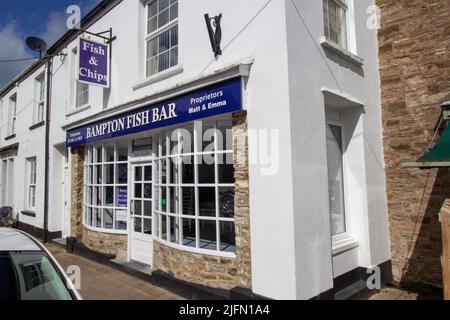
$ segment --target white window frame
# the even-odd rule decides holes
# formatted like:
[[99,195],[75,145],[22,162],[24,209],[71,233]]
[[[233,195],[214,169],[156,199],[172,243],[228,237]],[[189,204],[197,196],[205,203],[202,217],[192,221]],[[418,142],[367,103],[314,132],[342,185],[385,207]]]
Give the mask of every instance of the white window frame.
[[35,108],[33,118],[33,124],[38,124],[44,121],[45,93],[46,88],[45,73],[40,74],[35,80],[36,84],[35,101]]
[[[74,48],[72,51],[72,77],[71,81],[73,89],[73,105],[72,110],[74,111],[83,110],[89,106],[90,94],[90,87],[88,84],[78,81],[79,58],[78,55],[78,48]],[[78,104],[78,97],[83,94],[87,94],[86,102],[82,104]]]
[[[326,39],[334,43],[343,49],[349,51],[351,50],[350,39],[350,14],[349,14],[351,7],[351,3],[348,3],[353,0],[323,0],[324,12],[324,34]],[[325,15],[325,6],[328,13],[330,9],[329,4],[330,1],[334,2],[334,3],[345,11],[345,30],[341,31],[344,33],[338,35],[338,39],[345,35],[345,44],[335,41],[330,38],[330,22],[329,15],[327,18]],[[339,22],[342,24],[342,21]],[[328,22],[327,25],[325,22]],[[328,33],[327,31],[328,28]]]
[[25,193],[26,197],[26,210],[34,212],[36,208],[36,202],[37,180],[37,161],[36,157],[26,158],[26,189]]
[[14,166],[15,160],[12,156],[11,158],[7,158],[3,159],[2,164],[2,205],[7,206],[14,207]]
[[16,130],[17,110],[17,93],[14,93],[9,99],[9,112],[8,117],[9,115],[8,124],[8,136],[10,136],[14,135]]
[[[86,146],[85,164],[84,189],[83,223],[86,228],[93,231],[112,234],[117,234],[128,235],[129,222],[127,222],[127,229],[118,229],[116,222],[116,211],[122,211],[129,212],[129,200],[126,207],[117,205],[117,196],[116,189],[120,187],[127,187],[128,199],[130,195],[129,182],[130,173],[129,160],[129,147],[127,142],[112,142],[108,143],[95,144]],[[128,180],[123,183],[119,183],[117,177],[117,169],[119,165],[126,165]],[[113,224],[112,229],[105,228],[105,224],[103,210],[113,210]],[[106,165],[114,165],[114,182],[108,185],[105,180]],[[113,187],[113,205],[107,205],[104,202],[104,189],[107,187]],[[127,146],[127,161],[119,161],[118,147],[120,143]],[[114,162],[106,161],[106,146],[114,146]],[[89,188],[92,188],[92,196],[96,197],[96,190],[100,192],[101,205],[96,205],[93,199],[88,199],[88,194]],[[101,223],[101,227],[97,227],[94,214],[95,210],[100,210]],[[102,171],[102,183],[98,184],[97,175],[98,166],[100,166]],[[96,151],[98,148],[102,148],[102,161],[98,162],[98,155]],[[88,221],[89,209],[91,213],[91,221]],[[90,174],[90,167],[92,167],[92,177]]]
[[[351,237],[351,224],[349,212],[349,201],[347,176],[348,166],[347,153],[346,151],[347,147],[347,143],[345,131],[345,126],[343,120],[332,119],[327,115],[326,126],[331,125],[337,126],[341,128],[341,135],[343,152],[342,154],[343,178],[344,206],[345,228],[345,232],[337,235],[332,235],[333,246],[340,246],[339,244],[347,240],[354,241]],[[328,112],[339,113],[339,117],[343,118],[342,117],[342,113],[338,111],[332,110]]]
[[[148,68],[148,61],[156,58],[162,54],[161,51],[158,55],[148,58],[148,43],[168,31],[175,27],[177,28],[177,32],[179,38],[178,29],[179,21],[179,0],[175,3],[178,7],[178,11],[177,18],[170,21],[170,7],[174,5],[169,3],[169,22],[166,24],[158,28],[149,34],[148,31],[148,27],[150,19],[154,17],[149,17],[149,5],[156,1],[158,2],[157,7],[157,12],[159,11],[159,4],[160,0],[149,0],[145,2],[145,11],[145,39],[144,43],[145,49],[144,62],[144,73],[146,80],[160,74],[161,73],[171,69],[176,68],[179,64],[179,39],[177,45],[162,53],[170,52],[173,48],[177,48],[178,52],[177,62],[174,66],[170,66],[170,53],[169,56],[169,67],[163,70],[159,70],[154,73],[150,74]],[[157,17],[160,13],[158,12],[156,13]],[[170,34],[169,36],[169,44],[170,42]]]
[[[222,222],[235,224],[235,215],[231,218],[220,217],[219,198],[219,188],[231,188],[236,191],[235,183],[219,183],[218,160],[221,155],[225,160],[227,155],[233,157],[233,149],[230,143],[226,141],[227,145],[222,148],[225,150],[220,150],[217,137],[218,131],[214,132],[215,150],[208,153],[198,149],[201,141],[202,121],[197,121],[193,123],[194,127],[194,149],[187,153],[182,153],[181,132],[178,132],[178,153],[171,153],[169,149],[173,142],[169,144],[171,135],[174,130],[163,131],[161,134],[154,138],[155,152],[155,158],[153,166],[154,170],[153,214],[154,220],[154,239],[168,246],[173,247],[179,250],[203,254],[235,258],[235,247],[232,252],[228,251],[221,251],[220,224]],[[215,182],[207,184],[199,182],[199,177],[198,170],[194,170],[194,184],[183,184],[183,170],[178,166],[178,181],[171,183],[171,171],[167,170],[166,183],[162,184],[162,168],[160,164],[162,161],[172,161],[171,158],[176,158],[177,163],[181,163],[182,157],[194,157],[194,164],[196,167],[199,163],[199,158],[206,155],[209,156],[214,154]],[[179,199],[182,198],[181,188],[194,188],[195,196],[195,215],[183,215],[182,211],[182,200],[175,204],[177,213],[162,212],[162,207],[160,204],[158,209],[156,203],[160,202],[161,192],[162,188],[166,188],[167,205],[167,211],[170,211],[170,193],[169,188],[175,188]],[[215,188],[215,200],[216,216],[212,217],[200,216],[199,199],[199,188]],[[216,250],[200,248],[200,221],[216,221]],[[183,219],[194,220],[196,236],[194,247],[183,245],[183,227],[181,222]],[[175,242],[171,242],[170,225],[170,218],[174,218],[178,229]],[[162,239],[162,217],[166,216],[166,239]],[[166,142],[167,151],[165,157],[162,153],[162,139],[167,139]],[[217,129],[217,121],[205,121],[203,124],[214,122]],[[224,119],[224,121],[232,121],[229,119]],[[232,123],[229,129],[232,130]],[[169,168],[166,162],[166,169]]]

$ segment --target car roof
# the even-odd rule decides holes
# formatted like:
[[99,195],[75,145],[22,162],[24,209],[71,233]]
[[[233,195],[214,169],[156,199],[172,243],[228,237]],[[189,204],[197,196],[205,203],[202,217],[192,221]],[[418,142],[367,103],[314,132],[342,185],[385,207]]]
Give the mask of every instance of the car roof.
[[9,228],[0,228],[0,251],[42,251],[38,244],[31,238],[25,234],[17,230]]

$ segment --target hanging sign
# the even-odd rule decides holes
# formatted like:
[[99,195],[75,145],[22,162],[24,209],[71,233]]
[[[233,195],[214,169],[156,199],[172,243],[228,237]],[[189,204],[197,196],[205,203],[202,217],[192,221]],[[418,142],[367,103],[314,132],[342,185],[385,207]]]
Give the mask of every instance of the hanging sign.
[[241,78],[235,78],[177,98],[153,105],[149,105],[114,117],[71,130],[67,132],[67,147],[73,147],[104,140],[128,135],[163,127],[175,125],[221,114],[242,110],[243,106],[242,87]]
[[79,45],[79,58],[78,77],[78,81],[91,85],[94,85],[108,88],[110,81],[110,62],[109,45],[101,43],[85,38],[80,38]]

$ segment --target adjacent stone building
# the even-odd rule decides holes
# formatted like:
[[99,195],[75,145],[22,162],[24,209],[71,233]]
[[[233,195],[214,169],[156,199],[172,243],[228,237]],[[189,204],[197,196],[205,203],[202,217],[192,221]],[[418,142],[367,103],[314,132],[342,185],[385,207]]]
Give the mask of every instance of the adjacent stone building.
[[445,199],[450,196],[450,171],[446,169],[426,169],[402,168],[402,163],[416,160],[425,153],[431,142],[441,114],[440,104],[450,99],[450,0],[410,0],[406,1],[390,0],[378,0],[377,4],[381,9],[381,28],[379,32],[379,48],[384,132],[384,145],[391,238],[392,258],[394,279],[397,284],[408,287],[442,287],[442,272],[440,258],[442,251],[440,224],[438,214]]

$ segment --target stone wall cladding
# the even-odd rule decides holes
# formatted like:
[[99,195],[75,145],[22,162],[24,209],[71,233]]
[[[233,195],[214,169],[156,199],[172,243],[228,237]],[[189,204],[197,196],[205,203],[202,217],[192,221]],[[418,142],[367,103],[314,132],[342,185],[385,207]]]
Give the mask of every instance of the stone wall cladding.
[[441,234],[438,213],[446,197],[450,197],[450,172],[446,169],[421,170],[400,168],[402,163],[414,161],[423,155],[430,143],[441,112],[439,107],[442,102],[450,99],[450,1],[446,0],[376,0],[377,5],[381,8],[381,28],[379,32],[379,50],[384,134],[383,132],[391,238],[393,272],[395,283],[405,286],[428,285],[442,287],[442,281],[440,256],[442,251]]
[[236,240],[236,258],[232,259],[193,253],[178,250],[164,245],[155,241],[154,252],[154,264],[153,269],[163,271],[181,280],[200,285],[228,290],[237,287],[241,287],[251,289],[251,259],[250,226],[248,158],[248,132],[246,111],[233,114],[233,141],[235,176],[235,218]]
[[128,250],[128,235],[122,235],[101,233],[89,230],[83,227],[82,238],[82,243],[88,248],[94,251],[105,254],[110,255],[116,256],[116,260],[122,262],[126,262],[128,258],[127,254]]
[[82,216],[83,218],[84,194],[84,163],[85,147],[77,147],[72,149],[71,170],[72,186],[71,226],[72,236],[80,239],[85,246],[92,250],[97,252],[116,256],[116,259],[120,261],[127,261],[127,250],[128,246],[127,241],[127,235],[119,235],[94,232],[86,229],[83,225]]
[[85,147],[77,147],[71,149],[71,184],[72,188],[71,199],[71,232],[73,237],[82,237],[83,227],[82,221],[84,198],[83,199],[84,182],[84,163]]

